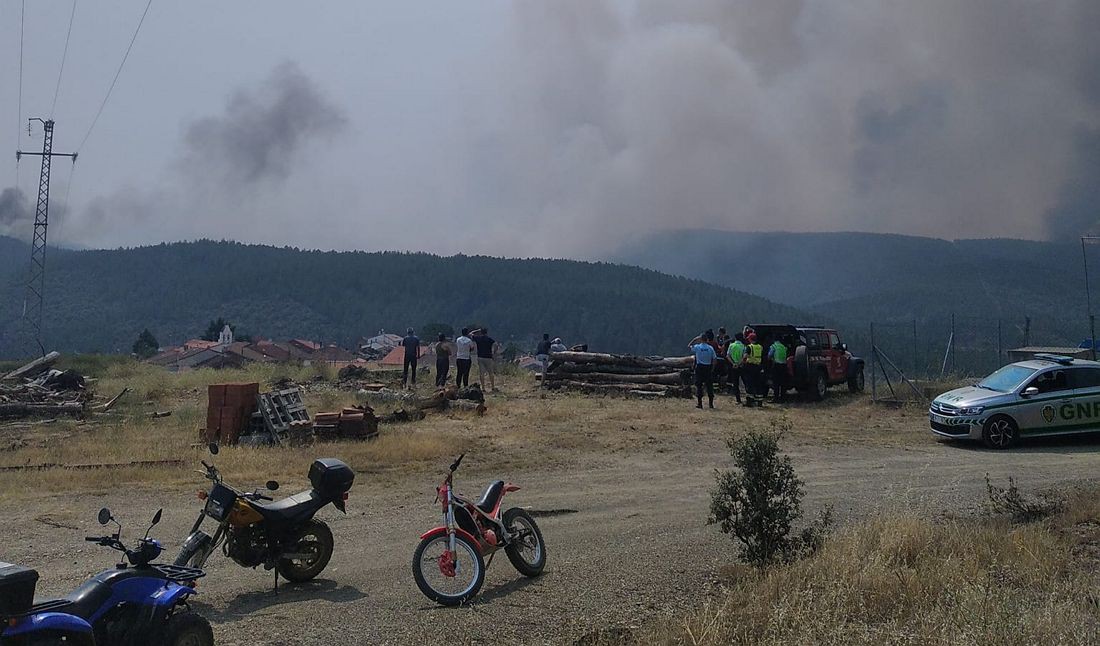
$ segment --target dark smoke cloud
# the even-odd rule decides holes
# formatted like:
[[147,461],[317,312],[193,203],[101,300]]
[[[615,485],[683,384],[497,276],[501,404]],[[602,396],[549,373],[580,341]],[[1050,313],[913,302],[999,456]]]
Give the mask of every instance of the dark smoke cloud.
[[180,153],[162,182],[153,186],[127,187],[93,198],[67,232],[75,239],[103,246],[140,244],[158,240],[194,239],[202,237],[256,240],[258,231],[279,229],[270,220],[281,212],[279,206],[286,197],[286,182],[293,182],[295,169],[306,146],[340,132],[347,123],[341,111],[326,99],[316,86],[297,66],[287,62],[275,68],[271,75],[257,86],[240,88],[230,96],[222,113],[185,124]]
[[30,228],[33,223],[33,213],[24,193],[19,188],[5,188],[0,193],[0,235],[6,235],[20,237],[29,237]]
[[553,239],[559,252],[599,255],[623,235],[662,228],[693,227],[744,230],[858,230],[956,237],[1073,235],[1096,222],[1100,119],[1100,2],[1085,0],[1046,3],[1029,0],[926,0],[904,3],[858,0],[852,2],[685,0],[558,0],[516,3],[515,41],[518,52],[509,90],[509,117],[471,143],[470,185],[499,188],[494,234],[519,246],[530,240]]
[[[0,235],[13,237],[24,240],[32,239],[35,214],[35,206],[21,189],[14,187],[8,187],[0,191]],[[49,219],[51,224],[62,225],[66,222],[68,213],[67,205],[55,196],[59,191],[52,192],[49,207]]]
[[268,179],[285,179],[290,173],[296,152],[311,138],[337,133],[346,124],[343,115],[321,95],[313,82],[293,64],[285,63],[276,68],[270,76],[256,88],[242,88],[231,96],[222,114],[198,119],[186,127],[182,165],[189,174],[203,182],[216,178],[226,185],[249,184]]

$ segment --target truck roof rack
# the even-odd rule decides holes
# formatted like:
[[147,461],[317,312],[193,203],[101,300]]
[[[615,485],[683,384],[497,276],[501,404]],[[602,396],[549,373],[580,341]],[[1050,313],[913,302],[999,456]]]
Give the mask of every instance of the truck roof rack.
[[1073,363],[1074,359],[1068,356],[1045,353],[1040,353],[1033,356],[1033,359],[1051,361],[1063,365],[1070,365]]

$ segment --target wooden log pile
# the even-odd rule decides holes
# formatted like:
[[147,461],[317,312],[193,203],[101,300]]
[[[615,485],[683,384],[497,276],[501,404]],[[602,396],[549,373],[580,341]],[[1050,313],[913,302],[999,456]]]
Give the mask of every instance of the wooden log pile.
[[0,419],[12,419],[66,416],[81,417],[84,413],[86,404],[91,398],[91,393],[86,389],[83,376],[73,371],[52,370],[52,366],[60,356],[57,352],[52,352],[0,377]]
[[693,361],[693,357],[649,357],[587,352],[568,351],[551,354],[546,376],[546,387],[571,390],[596,394],[614,394],[639,397],[690,396]]

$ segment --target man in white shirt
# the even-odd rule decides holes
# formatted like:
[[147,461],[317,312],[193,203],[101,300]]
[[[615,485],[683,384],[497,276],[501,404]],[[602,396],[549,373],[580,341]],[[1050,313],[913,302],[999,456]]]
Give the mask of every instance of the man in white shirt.
[[468,387],[469,383],[469,378],[472,362],[471,354],[474,342],[469,336],[469,328],[463,328],[459,337],[455,340],[456,358],[456,384],[458,388]]

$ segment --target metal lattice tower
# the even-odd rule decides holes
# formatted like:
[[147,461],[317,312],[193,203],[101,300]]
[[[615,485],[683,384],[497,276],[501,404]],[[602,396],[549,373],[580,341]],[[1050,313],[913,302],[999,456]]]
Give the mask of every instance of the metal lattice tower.
[[54,121],[35,118],[29,121],[40,121],[43,125],[43,149],[41,153],[16,152],[17,161],[22,155],[41,155],[41,170],[33,233],[30,272],[27,284],[23,312],[23,329],[29,340],[41,355],[45,355],[45,348],[42,342],[44,299],[44,288],[51,164],[53,155],[70,157],[75,164],[77,153],[52,153]]

